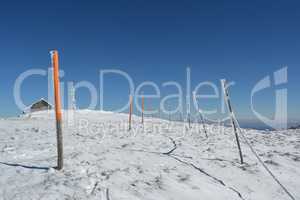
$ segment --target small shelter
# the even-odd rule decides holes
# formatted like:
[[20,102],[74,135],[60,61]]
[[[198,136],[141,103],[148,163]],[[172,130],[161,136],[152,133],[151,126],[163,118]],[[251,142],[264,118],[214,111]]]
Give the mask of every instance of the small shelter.
[[48,110],[50,110],[54,107],[51,104],[42,98],[43,99],[41,99],[36,102],[35,102],[27,108],[25,109],[24,113],[30,113],[34,112]]

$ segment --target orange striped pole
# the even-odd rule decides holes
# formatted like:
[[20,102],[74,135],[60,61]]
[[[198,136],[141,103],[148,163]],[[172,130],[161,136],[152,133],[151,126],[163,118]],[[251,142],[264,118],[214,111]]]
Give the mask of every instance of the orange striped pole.
[[132,118],[133,104],[132,106],[133,100],[132,95],[130,95],[130,103],[129,118],[129,130],[131,130],[131,124]]
[[55,50],[51,51],[51,53],[50,51],[53,70],[54,83],[55,103],[56,122],[57,136],[57,153],[58,157],[57,162],[57,169],[60,170],[63,168],[63,145],[62,126],[62,120],[61,103],[60,90],[59,71],[59,63],[58,52]]
[[144,124],[144,96],[142,96],[142,124]]

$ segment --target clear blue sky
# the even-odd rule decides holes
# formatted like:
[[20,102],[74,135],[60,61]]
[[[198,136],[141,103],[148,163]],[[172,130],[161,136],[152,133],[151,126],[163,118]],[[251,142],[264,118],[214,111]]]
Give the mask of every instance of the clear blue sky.
[[[143,81],[148,80],[160,83],[164,81],[173,80],[185,83],[185,68],[191,65],[193,85],[202,81],[211,81],[218,83],[219,78],[226,78],[237,83],[231,90],[234,106],[240,118],[252,119],[253,115],[250,109],[250,92],[255,83],[265,76],[270,74],[284,66],[288,66],[288,75],[289,81],[287,85],[288,93],[289,119],[300,119],[300,87],[299,83],[300,67],[300,1],[273,1],[217,1],[213,0],[207,1],[158,1],[154,0],[86,1],[13,1],[1,2],[0,13],[0,53],[1,57],[0,66],[0,98],[1,116],[10,116],[19,113],[13,98],[13,87],[16,77],[21,73],[30,68],[46,68],[50,65],[49,50],[58,49],[60,53],[61,67],[67,73],[62,81],[74,81],[89,80],[99,88],[98,73],[100,69],[113,68],[124,70],[132,76],[137,84]],[[36,99],[46,96],[47,92],[46,77],[34,77],[27,81],[23,89],[23,97],[25,102],[29,104]],[[127,96],[126,88],[121,80],[116,78],[110,85],[105,97],[107,110],[119,105]],[[256,99],[257,107],[260,112],[271,116],[274,109],[274,90],[270,89]],[[89,99],[88,93],[81,89],[78,93],[78,103],[83,109]],[[215,103],[206,101],[201,104],[208,107]],[[163,90],[167,94],[171,90]]]

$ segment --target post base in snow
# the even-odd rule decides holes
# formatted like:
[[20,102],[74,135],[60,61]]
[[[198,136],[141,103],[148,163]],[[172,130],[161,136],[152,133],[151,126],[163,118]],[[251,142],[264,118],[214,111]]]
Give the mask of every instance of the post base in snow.
[[59,170],[61,170],[63,167],[63,143],[62,128],[62,124],[60,120],[58,120],[56,124],[57,130],[57,153],[58,157],[57,161],[57,165],[56,169]]

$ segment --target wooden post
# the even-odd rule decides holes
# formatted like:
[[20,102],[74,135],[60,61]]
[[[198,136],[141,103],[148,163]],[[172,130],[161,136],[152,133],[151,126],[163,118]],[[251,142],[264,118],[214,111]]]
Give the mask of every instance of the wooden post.
[[61,103],[60,90],[59,71],[59,63],[58,52],[55,50],[50,52],[51,56],[53,71],[54,83],[55,103],[56,122],[57,138],[57,153],[58,157],[57,161],[57,165],[56,169],[60,171],[63,167],[63,144],[62,125],[62,120]]
[[228,108],[230,115],[233,129],[234,129],[235,136],[239,152],[240,160],[242,165],[244,163],[243,161],[243,157],[241,147],[239,140],[239,137],[237,132],[237,128],[235,120],[233,116],[233,111],[230,100],[227,86],[226,81],[225,79],[222,79],[221,82],[224,95],[224,98]]
[[181,111],[179,113],[180,122],[183,122],[183,115]]
[[192,114],[188,113],[188,123],[190,129],[191,127],[191,115]]
[[160,120],[161,116],[161,111],[160,106],[159,104],[158,113],[158,117]]
[[171,122],[171,116],[170,109],[170,105],[168,103],[168,114],[169,122]]
[[193,92],[193,101],[196,103],[197,107],[197,111],[199,115],[200,119],[201,124],[202,122],[203,128],[207,139],[208,137],[207,132],[205,124],[204,118],[200,110],[196,96],[196,94],[197,93]]
[[144,124],[144,96],[142,96],[142,124]]
[[133,100],[132,95],[130,95],[130,104],[129,117],[129,130],[131,130],[131,126],[132,116],[133,104],[132,106]]

